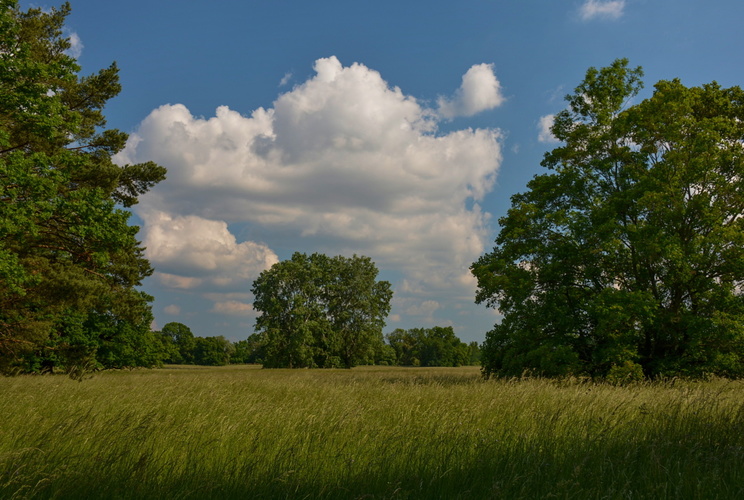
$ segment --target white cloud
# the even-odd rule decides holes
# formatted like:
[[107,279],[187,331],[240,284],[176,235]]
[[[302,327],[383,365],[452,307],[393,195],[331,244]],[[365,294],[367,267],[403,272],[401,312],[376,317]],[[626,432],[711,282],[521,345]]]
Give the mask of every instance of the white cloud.
[[226,222],[209,220],[194,215],[180,216],[173,216],[163,212],[143,213],[145,221],[143,243],[146,249],[144,254],[158,271],[155,275],[164,286],[179,289],[192,289],[206,284],[211,288],[223,289],[237,286],[248,287],[262,270],[266,269],[278,261],[277,255],[265,245],[252,242],[237,243],[236,239],[229,231]]
[[582,20],[591,20],[596,18],[617,19],[621,17],[624,14],[625,0],[586,0],[580,9],[580,15]]
[[173,305],[169,305],[164,308],[164,312],[170,315],[179,315],[181,311],[180,307],[176,305],[172,304]]
[[161,272],[155,272],[154,275],[159,282],[167,288],[182,290],[189,290],[194,289],[201,285],[204,280],[201,279],[185,277]]
[[432,316],[434,312],[441,308],[440,303],[434,300],[427,300],[417,304],[411,306],[406,309],[406,314],[414,316],[423,316],[427,318]]
[[76,59],[80,58],[84,45],[81,39],[77,33],[73,32],[69,36],[70,48],[65,52],[70,56]]
[[282,87],[288,84],[291,80],[293,76],[294,75],[290,72],[285,73],[285,74],[280,81],[279,86]]
[[254,315],[254,310],[252,304],[231,300],[232,301],[219,302],[215,303],[212,312],[237,316],[245,316]]
[[554,143],[559,142],[557,138],[553,135],[551,129],[554,122],[555,115],[549,114],[539,118],[537,129],[538,127],[538,141],[544,143]]
[[[489,214],[482,212],[478,204],[492,188],[501,162],[501,133],[495,129],[462,130],[437,134],[439,114],[386,82],[379,73],[357,63],[344,67],[334,56],[315,62],[316,75],[278,97],[270,109],[259,108],[247,116],[223,106],[209,119],[194,117],[184,105],[166,105],[152,111],[130,138],[125,150],[116,158],[119,164],[153,160],[168,168],[168,178],[144,196],[135,208],[144,220],[144,243],[161,283],[184,290],[213,291],[224,281],[225,288],[254,277],[277,258],[266,245],[248,242],[238,243],[226,224],[265,242],[281,241],[281,247],[307,252],[318,251],[334,255],[355,253],[370,256],[382,270],[401,271],[414,288],[430,293],[439,289],[471,301],[475,287],[467,269],[489,243]],[[463,88],[451,105],[471,113],[502,101],[490,65],[474,66],[463,79]]]
[[438,98],[439,114],[443,117],[449,119],[459,116],[471,116],[483,111],[500,106],[504,101],[500,84],[494,73],[492,64],[479,64],[471,67],[462,78],[462,83],[460,87],[455,93],[454,97],[450,99],[443,97]]

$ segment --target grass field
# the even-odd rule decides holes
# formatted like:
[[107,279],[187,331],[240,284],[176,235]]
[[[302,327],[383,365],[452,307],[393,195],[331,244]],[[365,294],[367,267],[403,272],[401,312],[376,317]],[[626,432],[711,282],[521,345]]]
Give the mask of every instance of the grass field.
[[178,498],[273,498],[417,498],[744,499],[744,382],[715,381],[702,383],[679,382],[618,387],[573,381],[482,381],[476,368],[417,369],[366,367],[349,370],[263,370],[248,365],[219,368],[181,367],[127,372],[106,372],[79,383],[62,376],[27,376],[0,379],[0,498]]

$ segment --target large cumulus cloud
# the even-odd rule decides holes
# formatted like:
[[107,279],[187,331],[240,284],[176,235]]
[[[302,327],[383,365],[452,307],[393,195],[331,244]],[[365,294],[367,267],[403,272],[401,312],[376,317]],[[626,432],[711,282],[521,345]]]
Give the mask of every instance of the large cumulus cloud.
[[[470,114],[497,106],[501,102],[498,84],[490,65],[479,65],[463,76],[463,85],[451,99],[438,102],[451,110],[446,113],[426,106],[386,82],[379,73],[358,63],[345,67],[334,57],[316,60],[314,76],[277,98],[270,109],[259,108],[248,115],[221,106],[211,118],[194,117],[184,104],[166,105],[154,110],[140,125],[117,160],[124,163],[152,159],[168,168],[168,179],[142,198],[137,210],[143,219],[148,256],[162,273],[172,277],[172,286],[218,285],[226,270],[243,260],[243,269],[230,275],[255,275],[270,264],[272,241],[303,251],[321,251],[332,254],[357,252],[372,257],[380,268],[401,271],[412,290],[450,289],[472,301],[473,283],[466,268],[483,251],[488,239],[488,215],[477,205],[492,188],[501,160],[500,133],[497,129],[462,130],[438,133],[438,119],[457,114]],[[239,244],[226,225],[242,227],[241,234],[264,241],[268,246],[248,241]],[[167,229],[176,223],[181,229]],[[214,273],[206,266],[214,264]]]

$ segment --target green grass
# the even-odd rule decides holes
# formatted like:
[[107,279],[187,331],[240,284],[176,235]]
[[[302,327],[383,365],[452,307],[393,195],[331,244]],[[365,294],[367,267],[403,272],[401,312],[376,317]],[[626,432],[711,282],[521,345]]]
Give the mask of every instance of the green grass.
[[481,381],[477,368],[412,369],[363,367],[352,370],[267,370],[240,366],[219,368],[182,367],[126,372],[106,372],[80,383],[61,376],[27,376],[0,379],[0,498],[195,498],[369,498],[466,498],[685,499],[744,498],[744,383],[719,380],[704,383],[676,382],[617,387],[573,381]]

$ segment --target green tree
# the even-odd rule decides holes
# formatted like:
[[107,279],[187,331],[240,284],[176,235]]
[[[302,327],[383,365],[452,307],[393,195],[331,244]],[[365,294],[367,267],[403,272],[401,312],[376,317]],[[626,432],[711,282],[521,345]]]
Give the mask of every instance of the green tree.
[[407,330],[397,329],[387,335],[388,343],[395,353],[398,365],[407,366],[440,366],[453,367],[470,364],[470,348],[455,335],[453,327],[442,327],[436,326],[431,328],[415,328]]
[[210,366],[223,366],[229,364],[231,356],[234,351],[234,347],[232,343],[223,336],[214,336],[210,337],[196,337],[194,340],[194,347],[193,354],[194,364]]
[[265,348],[261,339],[261,335],[254,333],[245,340],[239,341],[234,343],[234,351],[229,362],[239,364],[262,364],[265,356]]
[[739,87],[725,89],[714,83],[688,89],[678,80],[658,82],[651,97],[635,105],[628,104],[641,88],[641,69],[629,69],[626,60],[619,60],[607,68],[588,70],[585,79],[567,99],[569,107],[556,116],[552,132],[563,144],[545,155],[542,165],[552,172],[534,177],[525,193],[515,195],[507,215],[500,220],[501,228],[493,251],[479,259],[471,268],[478,281],[477,302],[498,308],[504,317],[487,336],[483,349],[484,375],[520,375],[525,369],[546,375],[575,374],[620,377],[720,374],[733,377],[744,375],[744,307],[741,290],[744,273],[744,95]]
[[473,341],[468,344],[468,365],[472,366],[476,366],[481,364],[481,349],[479,345],[476,341]]
[[252,290],[255,296],[254,308],[261,313],[256,322],[256,331],[261,337],[265,353],[264,367],[351,367],[361,363],[373,362],[383,340],[382,329],[389,310],[392,293],[389,282],[376,280],[378,270],[368,257],[329,257],[317,253],[310,256],[296,252],[291,259],[280,262],[265,271],[254,281]]
[[168,322],[162,329],[160,333],[163,337],[167,345],[172,346],[168,351],[170,355],[165,361],[174,364],[190,364],[194,362],[194,352],[196,345],[195,337],[189,327],[179,322]]
[[374,363],[375,365],[384,366],[393,366],[397,364],[396,352],[394,348],[388,344],[383,342],[379,347],[376,353],[375,352]]
[[138,228],[128,225],[129,213],[116,206],[128,207],[137,202],[137,197],[163,178],[166,170],[152,163],[116,166],[110,157],[123,148],[128,135],[116,130],[104,130],[103,105],[120,91],[117,66],[113,65],[91,76],[81,77],[75,60],[66,53],[71,43],[62,35],[65,18],[70,10],[69,3],[45,13],[38,8],[21,13],[15,0],[0,0],[0,369],[7,372],[30,366],[27,360],[42,357],[56,365],[71,368],[77,358],[95,356],[100,346],[95,340],[80,344],[82,317],[110,315],[117,322],[129,322],[132,328],[138,329],[149,298],[134,288],[152,271],[135,236]]
[[156,333],[151,330],[150,326],[154,318],[149,308],[142,308],[138,321],[126,320],[113,314],[93,312],[88,314],[83,324],[85,331],[89,337],[94,338],[92,343],[95,347],[95,358],[99,367],[104,369],[115,368],[151,367],[162,365],[167,355],[163,345],[158,339]]
[[331,346],[336,348],[343,367],[349,368],[358,364],[373,364],[376,355],[384,343],[382,330],[390,310],[390,303],[393,294],[390,283],[386,281],[377,281],[378,269],[369,257],[355,255],[351,258],[340,256],[328,259],[325,263],[324,282],[322,286],[322,298],[330,325],[333,340]]
[[412,329],[406,330],[398,328],[385,336],[388,343],[394,351],[396,356],[396,364],[402,366],[420,366],[420,359],[419,361],[421,342],[420,338],[423,333],[423,329]]

